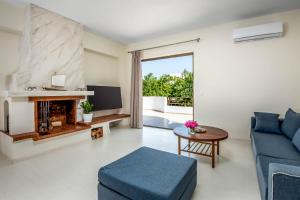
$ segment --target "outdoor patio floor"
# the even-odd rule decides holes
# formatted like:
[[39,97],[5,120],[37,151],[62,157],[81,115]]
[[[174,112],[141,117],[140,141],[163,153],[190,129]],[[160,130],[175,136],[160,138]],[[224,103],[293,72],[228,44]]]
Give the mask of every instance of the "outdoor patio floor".
[[187,114],[165,113],[151,110],[144,110],[143,113],[143,122],[144,126],[154,127],[166,129],[173,129],[176,127],[181,126],[188,120],[192,120],[194,116]]

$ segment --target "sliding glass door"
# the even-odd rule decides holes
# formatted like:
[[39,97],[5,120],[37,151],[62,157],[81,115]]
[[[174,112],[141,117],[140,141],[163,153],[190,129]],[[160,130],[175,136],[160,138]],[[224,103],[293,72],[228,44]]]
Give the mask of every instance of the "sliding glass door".
[[193,119],[193,53],[188,53],[186,54],[175,55],[163,57],[142,60],[143,84],[143,116],[144,126],[156,127],[159,128],[172,129],[183,124],[185,121]]

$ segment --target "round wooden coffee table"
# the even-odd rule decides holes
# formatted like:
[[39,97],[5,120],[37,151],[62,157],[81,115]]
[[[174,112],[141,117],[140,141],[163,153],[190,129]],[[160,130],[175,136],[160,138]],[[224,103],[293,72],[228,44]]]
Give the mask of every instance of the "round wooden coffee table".
[[[217,148],[217,155],[219,155],[220,149],[220,147],[219,142],[228,138],[228,132],[224,130],[215,127],[207,126],[200,126],[208,130],[204,133],[199,133],[189,134],[188,130],[185,126],[176,127],[173,131],[176,136],[178,136],[178,155],[181,155],[181,151],[209,157],[211,157],[212,161],[212,168],[216,167],[215,166],[215,148]],[[188,140],[188,144],[183,148],[181,148],[181,138],[186,139]]]

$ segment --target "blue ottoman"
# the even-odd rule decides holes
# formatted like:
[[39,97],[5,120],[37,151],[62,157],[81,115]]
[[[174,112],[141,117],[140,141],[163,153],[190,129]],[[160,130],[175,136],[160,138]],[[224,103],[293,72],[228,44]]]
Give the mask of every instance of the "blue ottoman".
[[98,173],[98,178],[99,182],[98,187],[98,199],[101,200],[190,200],[197,183],[197,161],[194,159],[148,148],[147,147],[143,147],[126,156],[100,169]]

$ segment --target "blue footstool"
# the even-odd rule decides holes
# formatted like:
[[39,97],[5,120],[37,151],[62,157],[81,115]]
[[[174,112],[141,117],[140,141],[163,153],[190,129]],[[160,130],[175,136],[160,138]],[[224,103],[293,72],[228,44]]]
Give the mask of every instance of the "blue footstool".
[[98,199],[101,200],[187,200],[191,199],[193,193],[197,183],[197,161],[194,159],[153,149],[147,147],[143,147],[126,156],[100,169],[98,173],[98,178],[99,182],[98,187]]

